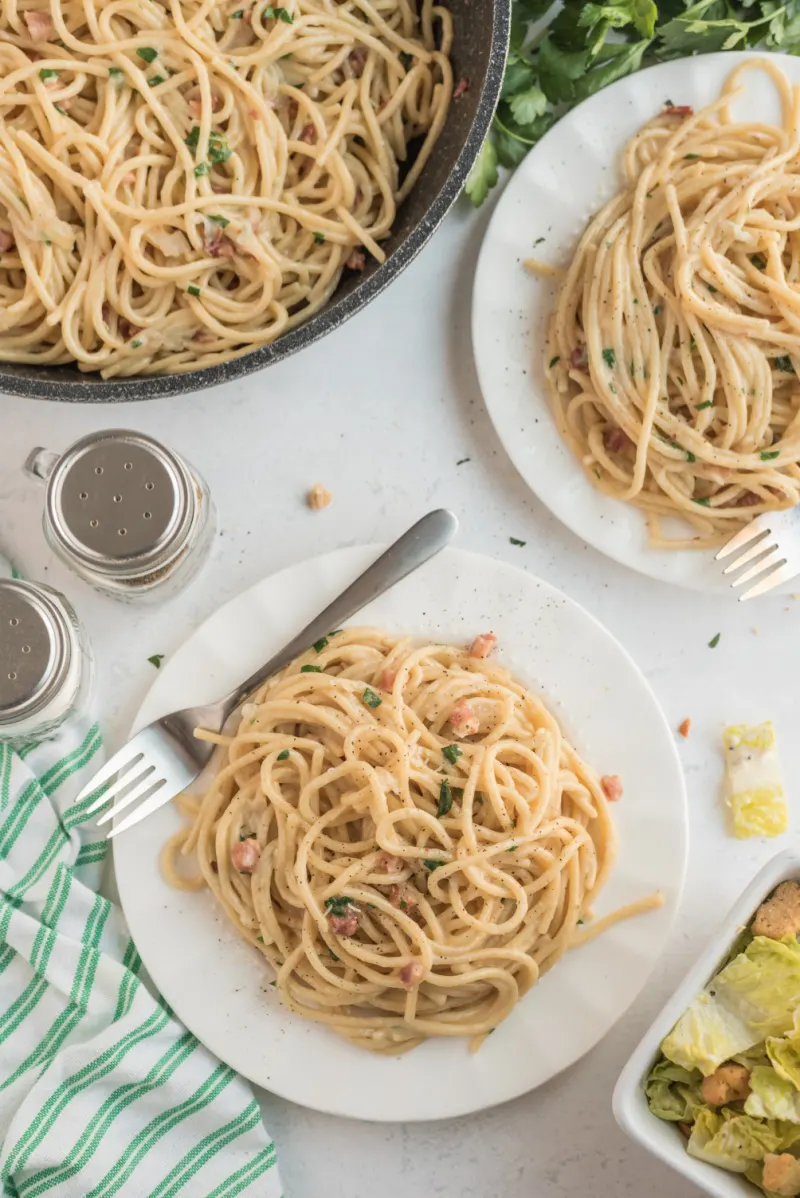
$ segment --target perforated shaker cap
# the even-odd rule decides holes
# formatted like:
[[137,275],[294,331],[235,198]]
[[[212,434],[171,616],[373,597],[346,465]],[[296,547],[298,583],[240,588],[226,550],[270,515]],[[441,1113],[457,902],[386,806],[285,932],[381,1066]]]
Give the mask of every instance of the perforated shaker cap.
[[0,724],[12,723],[43,710],[58,693],[68,674],[73,650],[69,624],[62,610],[47,591],[33,584],[13,579],[0,579]]
[[141,433],[125,430],[106,430],[80,439],[61,456],[48,480],[46,506],[51,532],[66,552],[88,568],[107,576],[135,577],[149,573],[168,563],[182,549],[194,519],[197,497],[193,480],[183,461],[165,446]]

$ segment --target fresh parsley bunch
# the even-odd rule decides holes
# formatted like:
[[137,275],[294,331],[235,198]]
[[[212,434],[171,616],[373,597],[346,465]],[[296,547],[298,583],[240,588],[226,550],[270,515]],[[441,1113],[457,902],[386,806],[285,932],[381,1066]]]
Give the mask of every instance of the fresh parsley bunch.
[[701,0],[690,5],[681,0],[621,0],[599,4],[570,0],[555,5],[548,0],[513,0],[511,43],[499,105],[491,129],[467,182],[466,192],[478,207],[498,181],[498,165],[512,170],[546,131],[575,104],[622,77],[652,64],[689,54],[756,47],[800,54],[800,0]]

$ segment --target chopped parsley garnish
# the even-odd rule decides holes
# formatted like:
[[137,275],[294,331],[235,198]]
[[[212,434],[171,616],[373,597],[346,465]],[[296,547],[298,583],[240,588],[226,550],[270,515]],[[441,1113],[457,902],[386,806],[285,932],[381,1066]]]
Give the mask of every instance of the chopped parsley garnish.
[[157,75],[148,80],[148,84],[151,88],[157,86],[165,81],[163,76]]
[[424,860],[423,863],[424,867],[430,871],[434,870],[445,864],[445,861],[435,860]]
[[761,451],[760,456],[761,460],[766,461],[773,460],[779,456],[780,450],[774,451]]
[[196,150],[198,144],[200,132],[199,126],[193,126],[188,135],[184,140],[186,145],[192,150]]
[[208,153],[211,164],[221,164],[227,161],[230,157],[232,152],[228,146],[225,134],[213,131],[209,137],[209,144]]
[[62,115],[67,116],[66,110],[61,106],[57,104],[54,104],[54,109]]
[[719,292],[717,287],[710,283],[706,283],[706,286],[709,292],[714,293]]
[[242,19],[244,14],[242,9],[237,10],[231,15],[231,19]]
[[124,71],[120,68],[116,67],[110,67],[108,72],[110,77],[120,77],[124,75]]
[[39,77],[43,82],[51,79],[55,79],[59,78],[59,72],[55,70],[47,68],[39,70]]
[[314,642],[313,647],[318,654],[324,650],[328,646],[329,642],[328,637],[323,637],[319,640]]
[[457,459],[456,466],[470,462],[472,460],[468,457],[466,457],[458,460]]
[[698,154],[691,153],[684,155],[684,160],[694,160],[700,157]]
[[449,813],[452,807],[453,800],[453,796],[450,785],[449,780],[445,778],[441,782],[437,812],[437,816],[441,817]]
[[662,309],[661,305],[656,305],[653,310],[654,314],[654,315],[658,315],[661,313]]
[[362,695],[362,702],[367,706],[374,709],[381,705],[382,701],[381,697],[370,687],[366,687]]
[[314,235],[314,240],[317,244],[321,244],[325,242],[325,238],[324,234],[318,231],[315,231],[313,237]]
[[686,450],[686,458],[688,462],[692,463],[696,462],[696,456],[690,451]]
[[514,546],[521,547],[525,546],[527,542],[514,537],[509,537],[509,543]]
[[331,958],[333,961],[338,962],[340,961],[340,958],[334,953],[332,949],[329,948],[328,950]]
[[716,648],[720,641],[721,633],[717,633],[708,643],[708,648]]
[[222,228],[226,228],[230,223],[229,219],[217,214],[209,214],[207,219],[217,224]]
[[604,361],[609,368],[613,368],[615,365],[615,353],[613,348],[604,348],[602,351],[602,356]]
[[713,406],[713,400],[709,400],[695,406],[697,411],[703,410]]
[[783,356],[777,357],[774,360],[774,364],[775,368],[781,371],[791,373],[796,373],[791,358],[787,355]]
[[147,64],[152,63],[156,58],[159,52],[155,49],[150,47],[141,47],[136,50],[137,55],[143,59]]
[[710,506],[711,501],[709,497],[705,497],[701,498],[693,498],[693,502],[700,505],[705,506]]
[[560,360],[560,355],[556,355],[550,359],[549,364],[549,368],[553,368]]
[[355,906],[352,899],[347,896],[332,896],[324,901],[324,908],[329,914],[342,915],[346,915],[359,910]]
[[453,764],[456,764],[458,758],[462,755],[462,751],[459,746],[455,744],[450,744],[452,745],[445,746],[442,751],[444,756]]
[[200,296],[200,288],[195,285],[189,285],[188,289],[188,294],[192,296],[196,297]]
[[165,655],[163,654],[155,654],[147,658],[147,661],[156,668],[160,668],[161,662]]
[[131,342],[131,346],[133,349],[137,349],[141,347],[143,341],[136,339]]
[[533,245],[535,246],[540,244],[544,242],[545,238],[541,236],[534,241]]
[[413,62],[413,57],[409,54],[402,51],[399,55],[400,61],[402,65],[406,71],[410,68]]
[[194,169],[194,174],[196,178],[202,177],[208,174],[209,170],[209,167],[207,163],[204,162],[197,165]]
[[300,672],[310,673],[308,672],[323,673],[321,667],[315,665],[307,664],[302,666]]
[[280,761],[285,760],[289,758],[289,751],[290,750],[286,749],[277,755],[276,761]]
[[691,338],[689,344],[689,346],[690,350],[694,350],[696,347],[696,343],[697,345],[695,338]]
[[281,7],[268,6],[263,10],[263,20],[272,19],[280,20],[289,24],[293,23],[294,18],[285,8]]
[[46,239],[45,241],[45,245],[49,247],[53,244],[52,243],[51,241]]
[[751,259],[752,264],[762,271],[766,270],[767,262],[765,256],[759,253],[752,256]]

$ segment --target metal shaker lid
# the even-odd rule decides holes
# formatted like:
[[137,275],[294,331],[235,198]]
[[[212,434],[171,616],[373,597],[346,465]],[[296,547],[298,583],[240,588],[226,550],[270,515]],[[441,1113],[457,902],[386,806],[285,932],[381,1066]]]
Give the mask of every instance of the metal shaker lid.
[[0,579],[0,724],[18,721],[43,709],[57,695],[67,676],[72,659],[72,640],[69,623],[59,604],[55,602],[48,591],[33,584],[14,579]]
[[181,548],[193,522],[197,500],[193,479],[182,460],[158,442],[141,433],[125,430],[107,430],[84,437],[72,445],[59,459],[48,480],[46,500],[47,515],[52,532],[66,552],[93,571],[112,576],[139,576],[168,563]]

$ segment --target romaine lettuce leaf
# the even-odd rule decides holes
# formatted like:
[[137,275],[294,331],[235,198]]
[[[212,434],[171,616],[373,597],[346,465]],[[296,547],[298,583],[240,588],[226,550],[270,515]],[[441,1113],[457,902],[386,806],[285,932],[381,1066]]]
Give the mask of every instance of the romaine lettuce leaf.
[[771,1067],[757,1066],[752,1070],[750,1078],[750,1092],[745,1103],[745,1114],[764,1119],[777,1119],[800,1124],[800,1093],[790,1081],[781,1076]]
[[661,1045],[662,1052],[669,1060],[689,1071],[697,1069],[704,1075],[712,1074],[720,1064],[748,1050],[764,1038],[735,1014],[728,1011],[716,997],[706,991],[696,998]]
[[738,1173],[745,1173],[754,1161],[762,1161],[767,1153],[779,1153],[785,1151],[800,1139],[800,1126],[778,1120],[760,1120],[724,1107],[720,1112],[704,1107],[697,1112],[687,1148],[689,1155],[716,1166]]
[[694,1112],[704,1105],[700,1090],[703,1075],[697,1070],[690,1071],[668,1060],[661,1058],[652,1069],[645,1084],[645,1091],[650,1109],[654,1115],[664,1120],[679,1122],[691,1122],[694,1116]]
[[795,1012],[800,1004],[800,945],[794,936],[788,936],[779,941],[757,935],[741,955],[736,958],[714,979],[709,988],[719,1002],[755,1031],[759,1033],[755,1040],[783,1036],[793,1028]]

